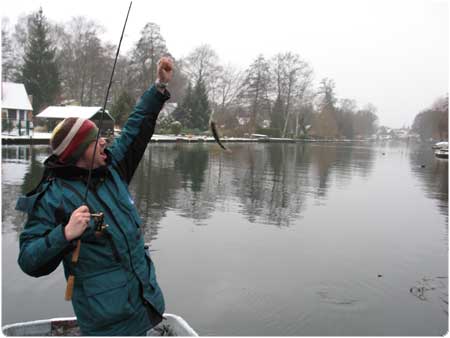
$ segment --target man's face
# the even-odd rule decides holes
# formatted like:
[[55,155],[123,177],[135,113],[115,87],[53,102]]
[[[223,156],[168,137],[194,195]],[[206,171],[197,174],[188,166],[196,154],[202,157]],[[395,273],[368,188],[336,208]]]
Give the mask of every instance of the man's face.
[[76,164],[78,166],[89,170],[92,161],[93,153],[94,157],[92,168],[93,169],[106,165],[107,154],[106,156],[105,150],[107,143],[104,137],[99,138],[96,150],[94,154],[95,141],[90,144]]

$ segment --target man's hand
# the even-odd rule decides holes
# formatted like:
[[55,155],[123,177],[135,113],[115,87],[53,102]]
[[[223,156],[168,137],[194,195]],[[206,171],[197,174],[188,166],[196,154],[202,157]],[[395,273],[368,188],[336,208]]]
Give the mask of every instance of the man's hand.
[[173,62],[171,58],[169,57],[163,57],[158,61],[157,72],[157,76],[160,82],[163,83],[167,83],[171,81],[173,74]]
[[90,212],[87,206],[83,205],[77,209],[73,211],[73,212],[68,223],[65,227],[64,232],[66,240],[70,241],[81,236],[87,227],[89,223],[90,217]]

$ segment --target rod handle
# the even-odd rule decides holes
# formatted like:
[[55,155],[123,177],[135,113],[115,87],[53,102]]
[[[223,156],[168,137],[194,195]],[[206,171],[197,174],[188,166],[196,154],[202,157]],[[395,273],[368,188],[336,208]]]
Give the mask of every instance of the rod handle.
[[65,295],[65,299],[66,301],[70,301],[72,298],[73,291],[75,279],[75,276],[73,275],[69,275],[67,282],[66,290]]
[[76,247],[72,255],[72,259],[71,262],[73,263],[77,263],[78,261],[79,255],[80,253],[81,241],[79,238],[77,241]]
[[[67,283],[65,295],[65,300],[69,302],[72,298],[73,291],[75,279],[75,276],[72,274],[70,274],[67,280]],[[72,255],[72,261],[71,259],[72,264],[76,264],[78,261],[81,245],[81,240],[79,239],[78,238],[76,247]]]

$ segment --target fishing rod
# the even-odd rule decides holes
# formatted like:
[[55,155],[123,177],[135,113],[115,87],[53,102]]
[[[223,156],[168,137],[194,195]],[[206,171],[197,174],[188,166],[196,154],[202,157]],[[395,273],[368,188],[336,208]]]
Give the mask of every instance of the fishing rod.
[[[91,161],[89,168],[88,179],[87,178],[86,188],[83,200],[83,204],[87,204],[87,198],[90,184],[92,177],[92,173],[94,162],[96,152],[98,143],[100,136],[103,119],[105,112],[110,90],[112,83],[114,74],[123,37],[132,4],[131,0],[128,10],[115,56],[115,58],[111,74],[109,83],[107,88],[105,100],[103,106],[101,113],[100,120],[98,124],[98,130],[95,143]],[[74,284],[75,280],[75,276],[71,273],[68,278],[65,296],[65,300],[71,300],[72,297]],[[94,219],[97,228],[101,231],[107,226],[103,224],[103,213],[99,213],[91,214]],[[76,247],[72,255],[71,264],[76,265],[78,261],[81,245],[81,239],[78,239]]]
[[100,135],[102,123],[106,108],[107,101],[109,96],[110,89],[112,84],[114,74],[117,61],[124,33],[127,23],[128,18],[132,4],[131,0],[128,10],[124,25],[122,31],[115,58],[113,66],[109,83],[107,89],[105,100],[104,102],[100,119],[98,126],[98,130],[95,144],[93,154],[89,168],[89,172],[88,177],[87,184],[84,196],[84,201],[86,204],[89,186],[91,180],[92,172],[95,156],[96,151]]

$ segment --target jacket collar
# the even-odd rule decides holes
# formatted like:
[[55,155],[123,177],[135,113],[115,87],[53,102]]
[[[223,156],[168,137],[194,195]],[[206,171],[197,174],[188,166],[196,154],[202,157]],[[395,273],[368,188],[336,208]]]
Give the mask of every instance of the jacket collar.
[[[61,178],[66,179],[76,179],[87,180],[89,174],[89,170],[84,168],[78,167],[73,164],[67,164],[59,162],[57,157],[55,155],[51,155],[44,161],[45,171],[49,174],[48,176]],[[104,177],[108,172],[108,167],[111,163],[111,155],[108,149],[104,149],[107,156],[106,165],[92,170],[92,177],[97,178]]]

